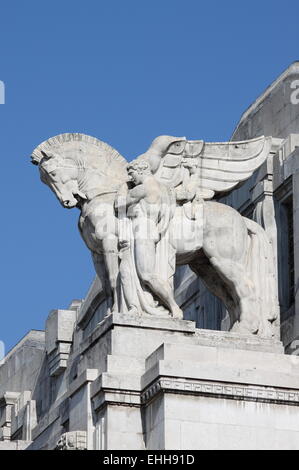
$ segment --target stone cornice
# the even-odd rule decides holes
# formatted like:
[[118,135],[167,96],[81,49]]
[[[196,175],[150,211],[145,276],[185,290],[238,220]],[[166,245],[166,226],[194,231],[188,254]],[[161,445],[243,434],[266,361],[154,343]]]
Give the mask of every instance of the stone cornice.
[[230,383],[222,383],[218,382],[182,379],[171,377],[160,377],[141,393],[141,401],[142,405],[146,405],[156,397],[160,393],[190,394],[198,397],[203,396],[218,398],[232,399],[246,401],[253,401],[261,403],[267,403],[299,406],[299,390],[256,386],[252,385],[246,385]]

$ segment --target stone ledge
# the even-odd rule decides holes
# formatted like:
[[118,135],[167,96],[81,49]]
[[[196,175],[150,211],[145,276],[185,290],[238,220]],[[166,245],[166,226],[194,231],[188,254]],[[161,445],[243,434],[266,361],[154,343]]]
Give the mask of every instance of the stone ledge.
[[233,399],[266,403],[289,405],[299,406],[299,391],[292,389],[285,389],[281,388],[245,386],[240,384],[214,382],[210,381],[190,380],[172,377],[159,377],[156,381],[149,386],[141,395],[141,401],[142,405],[146,405],[155,398],[156,394],[163,393],[190,394],[198,396],[209,396],[215,398]]
[[267,387],[271,386],[289,389],[299,389],[299,358],[295,356],[290,356],[257,351],[246,351],[242,349],[237,350],[217,347],[188,344],[162,343],[152,354],[147,357],[145,371],[141,379],[141,385],[142,391],[160,376],[179,377],[183,379],[212,381]]
[[110,374],[106,372],[98,377],[93,383],[91,387],[91,395],[95,410],[99,410],[105,403],[133,406],[140,406],[140,395],[141,391],[140,384],[140,375],[124,374]]
[[190,335],[194,335],[196,330],[195,326],[195,322],[186,320],[181,320],[169,318],[149,316],[142,316],[118,313],[113,313],[100,322],[93,332],[81,345],[81,354],[110,330],[116,326],[120,326],[124,327],[167,331],[183,333]]
[[171,341],[164,342],[149,355],[144,362],[147,370],[154,366],[158,361],[172,361],[175,365],[177,362],[189,364],[189,366],[191,361],[194,367],[201,365],[206,365],[210,367],[218,366],[222,368],[232,367],[236,370],[244,369],[245,370],[256,370],[261,373],[265,371],[273,373],[291,374],[297,379],[299,385],[299,357],[255,350],[248,351],[243,349],[238,349],[209,345],[196,344],[195,342],[182,343],[178,343]]
[[83,373],[72,382],[69,388],[68,395],[70,397],[75,394],[78,390],[88,382],[93,382],[98,376],[98,370],[96,369],[86,369]]
[[195,333],[195,321],[176,319],[169,317],[158,317],[146,315],[138,316],[139,315],[124,314],[118,313],[116,314],[112,314],[112,321],[114,325],[142,328],[145,329],[154,329],[172,331],[193,334]]
[[109,405],[114,405],[136,407],[140,408],[141,402],[141,396],[139,391],[137,392],[129,390],[115,390],[103,389],[96,395],[92,399],[93,404],[95,412],[99,412],[104,406]]
[[188,337],[188,341],[195,345],[209,346],[265,352],[269,352],[277,354],[284,354],[284,349],[281,341],[273,339],[266,339],[253,335],[242,334],[224,331],[219,331],[203,329],[197,329],[193,321],[160,317],[142,316],[118,313],[113,313],[100,322],[90,336],[81,343],[81,353],[82,353],[109,331],[116,327],[124,327],[167,331],[186,334]]
[[0,442],[0,451],[5,450],[26,450],[32,442],[33,441],[17,440],[13,440],[15,441],[10,441]]
[[263,352],[266,352],[278,354],[283,354],[284,350],[282,342],[275,339],[271,339],[259,338],[258,336],[254,335],[241,334],[232,332],[201,329],[196,329],[194,339],[191,340],[194,345],[194,343],[205,346],[219,347],[235,349],[240,349]]

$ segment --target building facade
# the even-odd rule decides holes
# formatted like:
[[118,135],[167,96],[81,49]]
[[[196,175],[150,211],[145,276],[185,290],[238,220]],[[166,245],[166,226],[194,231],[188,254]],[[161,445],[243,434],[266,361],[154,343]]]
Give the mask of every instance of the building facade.
[[299,91],[299,61],[289,67],[243,114],[232,136],[232,141],[242,141],[263,135],[274,137],[271,154],[263,166],[244,184],[223,200],[245,216],[253,219],[265,228],[271,242],[276,261],[279,294],[281,342],[227,333],[229,320],[224,307],[218,299],[211,295],[187,267],[178,268],[175,280],[176,300],[183,309],[185,320],[145,319],[131,318],[121,314],[106,316],[107,306],[99,278],[95,279],[85,299],[72,302],[68,309],[51,311],[47,319],[45,331],[30,331],[6,356],[0,364],[0,449],[132,449],[263,448],[299,448],[299,378],[297,352],[299,340]]

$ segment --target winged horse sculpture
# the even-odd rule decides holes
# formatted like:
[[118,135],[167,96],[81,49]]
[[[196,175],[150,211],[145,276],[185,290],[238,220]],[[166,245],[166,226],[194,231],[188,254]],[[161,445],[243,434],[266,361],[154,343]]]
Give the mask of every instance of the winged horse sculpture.
[[156,138],[147,151],[129,164],[119,153],[107,144],[95,138],[82,134],[76,133],[58,135],[40,144],[32,153],[32,162],[39,167],[41,180],[50,187],[64,208],[79,208],[79,229],[84,241],[92,254],[95,268],[109,300],[109,311],[135,312],[141,315],[168,315],[178,318],[184,317],[174,299],[173,279],[177,265],[188,265],[201,279],[210,291],[223,301],[229,313],[232,331],[268,337],[274,336],[274,325],[279,313],[274,258],[271,245],[263,228],[253,221],[240,215],[235,209],[216,201],[222,196],[237,188],[253,174],[268,157],[271,147],[271,137],[263,137],[241,142],[208,143],[201,140],[189,141],[184,137],[162,136]]

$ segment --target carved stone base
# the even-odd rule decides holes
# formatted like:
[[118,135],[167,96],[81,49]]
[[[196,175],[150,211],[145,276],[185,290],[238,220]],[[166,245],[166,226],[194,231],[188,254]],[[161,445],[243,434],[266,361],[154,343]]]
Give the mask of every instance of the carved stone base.
[[[250,336],[196,329],[194,323],[187,321],[113,314],[102,321],[86,339],[74,342],[75,346],[65,374],[69,381],[64,393],[58,398],[49,411],[32,432],[33,442],[29,449],[55,449],[58,441],[66,448],[69,436],[77,436],[76,431],[85,432],[87,449],[276,449],[284,448],[299,449],[299,357],[283,355],[281,343]],[[77,359],[77,371],[72,381],[70,377]],[[71,441],[76,443],[71,448],[76,448],[77,437]],[[69,431],[62,435],[65,425]]]

